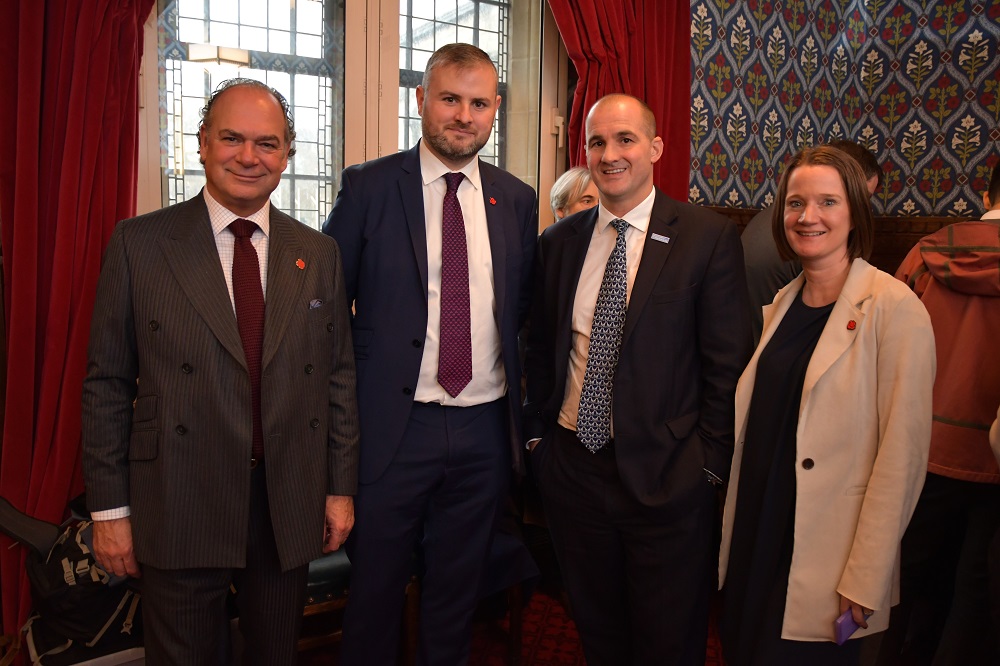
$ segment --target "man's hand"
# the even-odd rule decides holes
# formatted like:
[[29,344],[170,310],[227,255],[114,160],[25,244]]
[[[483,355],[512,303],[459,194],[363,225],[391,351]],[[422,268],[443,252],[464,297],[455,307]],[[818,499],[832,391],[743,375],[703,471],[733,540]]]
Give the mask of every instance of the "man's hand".
[[95,558],[100,565],[108,572],[118,576],[128,575],[136,578],[141,575],[138,563],[133,552],[132,532],[130,518],[126,517],[112,520],[100,521],[93,521],[93,541]]
[[841,615],[850,607],[854,621],[860,628],[868,629],[867,620],[873,612],[872,610],[865,608],[859,604],[841,595],[840,608]]
[[324,541],[323,552],[327,553],[337,550],[346,540],[354,524],[354,515],[353,498],[349,496],[341,496],[327,495],[326,500]]

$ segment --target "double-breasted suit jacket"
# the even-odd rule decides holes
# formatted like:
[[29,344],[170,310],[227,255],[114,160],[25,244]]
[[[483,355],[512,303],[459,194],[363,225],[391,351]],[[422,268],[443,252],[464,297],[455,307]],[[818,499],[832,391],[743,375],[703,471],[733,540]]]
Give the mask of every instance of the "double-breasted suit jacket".
[[[920,300],[900,281],[856,258],[808,364],[803,386],[796,433],[794,543],[781,637],[789,640],[812,641],[833,640],[835,619],[840,613],[839,594],[876,612],[857,636],[884,630],[888,626],[890,605],[898,602],[900,541],[917,502],[926,472],[930,438],[935,360],[934,338],[929,317]],[[759,357],[805,282],[801,275],[777,293],[773,304],[764,308],[764,328],[760,346],[741,377],[736,396],[736,444],[732,476],[724,512],[719,578],[721,587],[726,578],[749,412]]]
[[[347,168],[343,174],[340,194],[323,232],[335,238],[341,249],[348,300],[354,304],[352,331],[357,370],[362,442],[360,480],[369,484],[380,477],[395,455],[409,417],[419,373],[428,318],[427,303],[428,270],[426,228],[418,144],[410,150]],[[534,190],[514,176],[481,160],[479,165],[493,268],[493,287],[503,363],[508,390],[510,440],[515,468],[521,464],[520,390],[521,376],[517,337],[531,298],[528,286],[537,234],[537,208]]]
[[[250,496],[252,427],[250,381],[233,306],[227,288],[204,199],[200,197],[118,224],[110,239],[97,291],[83,401],[84,473],[90,510],[103,510],[130,505],[135,553],[139,562],[160,568],[239,567],[245,564]],[[282,569],[299,566],[322,554],[325,494],[350,495],[356,491],[358,427],[347,307],[337,244],[271,207],[262,363],[261,404],[269,504]]]
[[[623,484],[638,501],[649,506],[671,505],[680,509],[692,502],[705,500],[709,486],[703,468],[723,478],[727,477],[732,453],[733,421],[732,400],[737,379],[751,352],[749,311],[739,232],[732,222],[710,211],[675,201],[657,191],[640,261],[628,304],[620,355],[614,379],[612,412],[616,461]],[[544,231],[539,242],[531,319],[525,361],[527,373],[526,436],[542,437],[555,426],[564,395],[572,333],[573,306],[579,279],[598,215],[597,207],[562,220]]]

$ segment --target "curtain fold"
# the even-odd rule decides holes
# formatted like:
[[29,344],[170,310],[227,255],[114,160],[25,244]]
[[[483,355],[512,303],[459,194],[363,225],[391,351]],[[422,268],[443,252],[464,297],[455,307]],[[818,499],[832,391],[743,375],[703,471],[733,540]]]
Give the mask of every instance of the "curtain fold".
[[[104,247],[117,220],[134,215],[138,150],[138,77],[142,45],[142,26],[155,0],[49,0],[43,3],[21,1],[0,4],[0,53],[6,65],[0,72],[0,129],[13,145],[0,165],[0,241],[3,253],[4,295],[8,365],[3,438],[0,453],[0,493],[16,507],[35,517],[54,522],[62,521],[68,500],[82,491],[80,456],[81,386],[85,370],[91,311]],[[8,549],[9,539],[0,538],[0,585],[4,633],[16,633],[26,618],[31,602],[23,566],[23,548]]]
[[571,165],[586,164],[584,123],[587,111],[601,96],[621,91],[644,100],[655,113],[659,133],[665,144],[664,156],[654,167],[655,184],[669,195],[683,201],[687,199],[690,164],[690,3],[673,0],[549,0],[549,4],[567,51],[579,75],[579,80],[573,99],[568,132]]

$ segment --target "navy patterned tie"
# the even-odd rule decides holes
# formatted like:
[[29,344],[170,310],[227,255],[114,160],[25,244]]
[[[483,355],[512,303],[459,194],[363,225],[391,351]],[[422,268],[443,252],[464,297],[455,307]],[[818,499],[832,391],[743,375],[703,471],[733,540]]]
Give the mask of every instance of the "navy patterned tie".
[[259,461],[263,458],[263,439],[261,413],[261,359],[265,309],[258,256],[250,238],[259,225],[244,219],[238,219],[230,224],[229,228],[236,238],[232,271],[234,301],[239,331],[246,359],[251,386],[252,412],[252,458]]
[[609,256],[595,306],[586,367],[577,420],[577,436],[590,452],[595,453],[606,445],[611,437],[611,422],[613,382],[619,357],[627,306],[627,273],[625,233],[629,225],[624,219],[613,219],[610,224],[618,233],[615,245]]
[[438,383],[454,398],[470,383],[472,376],[472,355],[468,256],[465,225],[461,207],[457,197],[457,190],[465,176],[461,173],[449,173],[445,175],[447,188],[443,203],[442,250]]

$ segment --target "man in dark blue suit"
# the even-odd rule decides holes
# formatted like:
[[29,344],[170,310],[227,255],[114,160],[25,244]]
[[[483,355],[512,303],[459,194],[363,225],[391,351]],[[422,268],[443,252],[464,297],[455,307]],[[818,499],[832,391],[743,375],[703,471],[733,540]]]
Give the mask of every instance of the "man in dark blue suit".
[[718,515],[715,487],[728,476],[732,456],[735,387],[751,353],[751,332],[742,251],[736,226],[721,215],[673,200],[654,187],[653,166],[666,152],[652,111],[643,101],[627,95],[611,94],[596,102],[586,118],[587,162],[600,194],[600,206],[567,217],[545,230],[539,241],[535,290],[525,356],[527,394],[525,424],[531,467],[537,480],[574,618],[589,666],[704,665],[710,601],[717,558],[716,534]]
[[497,70],[486,53],[468,44],[450,44],[433,53],[416,96],[424,135],[416,148],[345,169],[336,204],[323,230],[341,245],[348,301],[354,303],[353,332],[362,438],[360,484],[356,500],[356,523],[348,549],[352,562],[351,598],[344,621],[343,665],[395,664],[404,589],[413,567],[412,556],[419,543],[426,567],[422,585],[419,660],[425,664],[460,664],[468,661],[471,622],[499,501],[508,489],[511,465],[520,469],[520,368],[516,338],[529,301],[528,283],[537,233],[537,205],[534,190],[511,175],[476,158],[489,136],[501,99],[497,94]]

